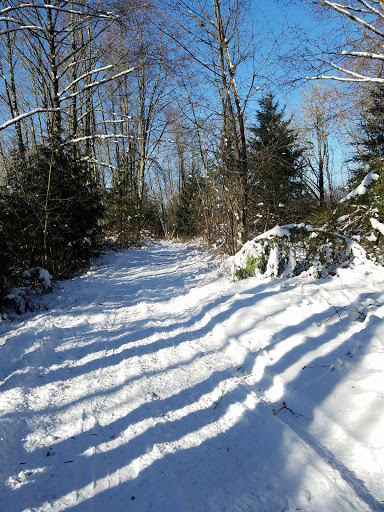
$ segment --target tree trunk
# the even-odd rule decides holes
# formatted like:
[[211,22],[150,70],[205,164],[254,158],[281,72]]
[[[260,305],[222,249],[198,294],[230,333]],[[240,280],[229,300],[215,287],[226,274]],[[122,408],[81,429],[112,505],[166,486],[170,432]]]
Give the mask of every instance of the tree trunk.
[[[9,73],[10,80],[9,87],[9,91],[11,103],[11,114],[13,118],[17,118],[20,114],[18,106],[17,94],[15,80],[12,50],[13,45],[9,31],[6,35],[7,43],[7,54]],[[24,160],[25,156],[25,147],[22,134],[21,126],[21,122],[19,121],[15,123],[15,128],[19,155],[20,159]],[[8,31],[9,27],[8,21],[6,21],[6,28]]]
[[57,110],[52,113],[52,131],[51,135],[52,147],[55,149],[59,147],[61,134],[61,120],[59,92],[59,82],[57,64],[56,62],[57,56],[55,29],[55,21],[52,15],[52,9],[48,6],[50,5],[47,0],[45,0],[47,19],[47,35],[49,54],[49,60],[51,80],[51,97],[52,107]]
[[[247,224],[248,188],[248,171],[245,129],[242,108],[235,78],[235,70],[231,60],[221,14],[220,0],[213,0],[216,24],[218,47],[220,57],[221,75],[223,85],[227,101],[227,105],[231,126],[234,148],[234,154],[240,186],[240,221],[241,243],[244,244],[248,239]],[[236,116],[232,104],[231,91],[234,99],[236,110]],[[227,70],[228,68],[230,80],[229,85],[227,79]]]

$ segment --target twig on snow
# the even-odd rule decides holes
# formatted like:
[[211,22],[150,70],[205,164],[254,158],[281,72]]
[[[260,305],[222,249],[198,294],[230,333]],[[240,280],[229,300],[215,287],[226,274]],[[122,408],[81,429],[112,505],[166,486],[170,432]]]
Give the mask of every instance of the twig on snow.
[[217,402],[213,402],[215,403],[214,410],[217,408],[223,397],[226,389],[227,383],[226,381],[223,386],[222,392],[220,398],[219,396],[219,400]]
[[283,401],[282,404],[278,410],[273,409],[273,413],[276,417],[282,410],[288,410],[293,416],[302,417],[308,420],[310,419],[305,416],[305,415],[299,413],[295,413],[292,409],[287,406],[285,401]]

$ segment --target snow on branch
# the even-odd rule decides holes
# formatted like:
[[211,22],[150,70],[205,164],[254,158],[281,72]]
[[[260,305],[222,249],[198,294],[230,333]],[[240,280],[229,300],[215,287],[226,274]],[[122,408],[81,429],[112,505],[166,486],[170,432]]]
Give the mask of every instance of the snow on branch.
[[[320,75],[312,77],[307,77],[307,79],[313,80],[322,79],[326,79],[342,81],[347,82],[358,82],[379,83],[383,83],[384,79],[376,77],[371,77],[359,74],[348,69],[339,66],[329,61],[324,61],[329,65],[342,73],[349,75],[354,78],[349,78],[340,76],[336,76]],[[383,58],[384,61],[384,55]]]
[[104,162],[98,161],[100,160],[93,159],[89,157],[85,157],[80,160],[80,161],[84,161],[98,165],[110,168],[113,170],[118,170],[118,168],[110,164]]
[[111,138],[115,139],[119,138],[130,139],[136,138],[135,137],[131,135],[115,134],[93,134],[95,135],[84,136],[73,139],[67,141],[62,145],[73,143],[75,143],[87,140],[96,139],[102,139],[102,140]]
[[[352,5],[346,5],[333,3],[337,6],[341,8],[346,8],[350,11],[362,13],[367,14],[371,14],[371,13],[382,16],[382,13],[375,8],[371,5],[365,0],[357,0],[367,8],[363,8]],[[324,4],[325,3],[322,0],[315,2],[316,3]]]
[[17,31],[22,30],[44,30],[43,27],[41,27],[33,25],[27,26],[27,25],[25,26],[21,26],[14,28],[6,30],[0,32],[0,36],[1,36],[8,33]]
[[60,11],[68,12],[74,14],[84,14],[80,11],[77,11],[63,8],[63,7],[48,5],[50,4],[23,3],[16,6],[10,6],[5,8],[0,11],[0,15],[8,12],[12,10],[24,9],[25,8],[47,9],[52,9]]
[[[323,6],[336,12],[347,19],[355,28],[364,33],[366,37],[376,41],[381,46],[380,40],[384,39],[384,34],[381,20],[384,20],[384,13],[374,6],[378,4],[384,9],[384,0],[375,1],[359,0],[356,2],[337,2],[330,0],[306,0],[310,3]],[[328,60],[318,59],[324,64],[330,66],[340,72],[340,76],[321,75],[310,77],[306,79],[316,80],[320,79],[325,80],[331,80],[344,82],[367,83],[384,83],[384,79],[363,74],[357,73],[346,67],[342,67],[329,60],[333,57],[328,57]],[[360,51],[352,48],[335,54],[344,57],[352,57],[363,59],[369,59],[375,61],[384,61],[384,53],[377,53],[373,51]]]
[[61,110],[60,108],[37,108],[29,112],[25,113],[24,113],[12,119],[1,125],[0,126],[0,131],[8,127],[9,126],[18,122],[25,118],[29,117],[36,114],[36,113],[49,112],[57,112]]
[[15,6],[10,6],[0,10],[1,15],[13,10],[23,9],[24,8],[45,9],[49,9],[67,13],[72,14],[88,17],[97,17],[101,18],[116,19],[121,17],[113,12],[103,11],[98,11],[96,10],[92,13],[85,12],[66,8],[53,5],[49,4],[25,3]]
[[373,172],[369,172],[359,185],[358,187],[353,190],[346,196],[339,201],[341,203],[346,201],[358,195],[364,195],[367,191],[367,190],[374,180],[375,180],[379,179],[379,175]]
[[351,82],[360,83],[364,82],[371,83],[384,83],[384,79],[375,77],[352,78],[334,76],[322,75],[318,75],[316,76],[310,77],[306,77],[306,79],[311,80],[332,80],[346,82]]
[[342,51],[341,55],[357,57],[366,58],[376,60],[384,60],[384,56],[383,54],[379,54],[367,52],[351,51]]
[[63,91],[59,93],[59,97],[60,97],[72,87],[77,83],[88,76],[97,73],[101,71],[104,71],[112,68],[114,66],[111,64],[106,66],[99,68],[94,69],[85,73],[76,79],[67,86]]
[[370,218],[371,226],[372,224],[373,229],[380,231],[380,233],[384,235],[384,225],[378,221],[378,220],[374,218]]
[[360,75],[362,74],[353,71],[346,68],[341,67],[331,62],[328,63],[335,69],[351,76],[355,78],[362,79],[364,79],[369,78],[364,75]]
[[96,87],[104,83],[106,83],[120,77],[130,73],[134,71],[136,67],[133,67],[129,69],[107,78],[97,81],[91,83],[84,86],[81,90],[71,94],[65,97],[60,99],[60,101],[65,101],[78,95],[82,92],[89,89],[93,87]]
[[[365,0],[360,0],[360,1],[367,9],[367,11],[362,11],[365,12],[371,12],[383,18],[384,16],[382,12],[381,12],[372,5],[370,4]],[[350,7],[351,9],[353,8],[351,7]]]
[[[116,134],[95,134],[93,135],[83,136],[72,139],[66,141],[61,145],[68,145],[66,144],[76,143],[88,140],[96,140],[96,139],[100,140],[113,139],[117,141],[117,139],[129,139],[133,140],[138,141],[142,140],[142,138],[134,135]],[[164,139],[162,140],[158,139],[157,143],[161,142],[174,144],[177,141],[169,139]]]
[[[321,0],[319,3],[322,5],[327,6],[343,15],[352,21],[372,32],[382,37],[384,36],[383,32],[379,30],[373,25],[367,22],[363,19],[355,15],[350,12],[342,5],[326,0]],[[350,6],[344,6],[348,8]]]

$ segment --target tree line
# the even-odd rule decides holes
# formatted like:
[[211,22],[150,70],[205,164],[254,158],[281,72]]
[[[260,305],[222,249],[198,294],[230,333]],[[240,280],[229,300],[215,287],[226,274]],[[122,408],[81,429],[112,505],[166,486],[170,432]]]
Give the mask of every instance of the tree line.
[[[275,57],[279,36],[270,38],[262,24],[258,33],[248,20],[254,3],[243,0],[171,0],[163,2],[136,0],[98,2],[93,0],[63,0],[23,3],[11,0],[0,10],[0,273],[3,288],[9,287],[26,268],[42,266],[58,279],[68,277],[88,263],[95,247],[107,239],[123,248],[139,241],[146,232],[158,236],[202,236],[228,253],[235,253],[249,238],[278,224],[299,221],[330,205],[339,197],[332,169],[332,146],[338,126],[342,125],[355,150],[350,165],[352,182],[369,168],[380,169],[383,149],[382,126],[383,100],[382,47],[384,11],[382,2],[354,1],[302,0],[301,4],[319,8],[317,15],[334,16],[331,33],[342,35],[323,44],[320,57],[315,57],[310,39],[297,39],[296,59],[302,59],[300,77],[313,79],[302,97],[300,116],[291,116],[279,100],[271,77],[277,65]],[[337,89],[321,85],[317,81],[343,84]],[[344,98],[351,98],[347,108],[341,104]],[[353,116],[345,114],[352,105]],[[289,54],[284,61],[289,66]]]

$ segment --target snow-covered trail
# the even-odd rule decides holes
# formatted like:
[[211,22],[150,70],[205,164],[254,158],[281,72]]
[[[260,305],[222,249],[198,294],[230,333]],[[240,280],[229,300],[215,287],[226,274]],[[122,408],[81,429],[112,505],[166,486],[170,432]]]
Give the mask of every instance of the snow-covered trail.
[[303,276],[286,281],[275,279],[232,283],[220,275],[211,257],[191,246],[166,242],[149,247],[108,255],[84,276],[60,284],[45,301],[50,310],[25,316],[23,320],[0,326],[0,510],[6,512],[36,511],[117,512],[128,511],[185,512],[366,511],[384,510],[384,413],[383,409],[384,391],[384,274],[383,269],[344,270],[332,279],[313,281]]

